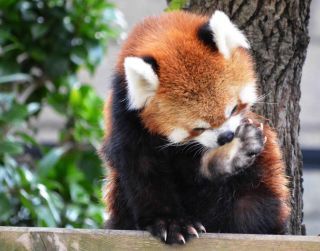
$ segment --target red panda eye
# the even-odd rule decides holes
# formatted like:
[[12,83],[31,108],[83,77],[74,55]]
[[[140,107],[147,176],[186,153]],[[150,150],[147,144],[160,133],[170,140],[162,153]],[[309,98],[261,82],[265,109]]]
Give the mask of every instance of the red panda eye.
[[237,111],[238,105],[236,105],[232,110],[230,115],[232,115]]
[[205,131],[207,129],[205,128],[193,128],[192,130],[198,133],[201,133]]

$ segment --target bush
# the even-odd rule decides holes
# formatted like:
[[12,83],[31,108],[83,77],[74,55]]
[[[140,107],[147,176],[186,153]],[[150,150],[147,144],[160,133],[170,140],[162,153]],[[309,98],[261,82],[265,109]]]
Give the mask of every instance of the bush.
[[[119,31],[118,13],[114,6],[107,1],[95,0],[8,0],[0,2],[0,156],[0,225],[17,225],[59,227],[100,227],[103,221],[103,207],[100,202],[100,188],[103,175],[101,164],[95,150],[103,136],[102,109],[102,101],[89,84],[79,84],[76,73],[81,66],[93,73],[104,54],[108,40],[117,36]],[[41,145],[34,136],[37,130],[37,119],[45,105],[55,110],[64,120],[64,128],[59,135],[59,141],[52,146]]]

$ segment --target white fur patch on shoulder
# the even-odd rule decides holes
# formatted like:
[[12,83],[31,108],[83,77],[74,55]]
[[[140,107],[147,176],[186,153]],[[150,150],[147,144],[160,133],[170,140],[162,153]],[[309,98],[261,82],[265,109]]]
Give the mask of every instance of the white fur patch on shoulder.
[[153,97],[157,89],[159,84],[159,80],[157,75],[152,68],[152,66],[144,61],[144,60],[138,57],[126,57],[124,61],[125,76],[127,81],[128,87],[129,109],[139,109],[143,107],[151,97]]
[[251,105],[255,103],[257,99],[257,91],[254,83],[251,83],[247,85],[240,91],[239,97],[242,103],[248,104]]
[[224,12],[216,10],[212,16],[209,22],[209,24],[214,34],[214,38],[216,43],[219,50],[223,55],[226,59],[229,59],[231,55],[233,49],[238,48],[236,47],[241,47],[249,49],[250,47],[249,42],[241,31],[232,23],[227,15]]
[[177,128],[173,129],[168,138],[171,142],[176,143],[178,143],[182,141],[188,137],[189,135],[189,134],[186,129],[180,128]]

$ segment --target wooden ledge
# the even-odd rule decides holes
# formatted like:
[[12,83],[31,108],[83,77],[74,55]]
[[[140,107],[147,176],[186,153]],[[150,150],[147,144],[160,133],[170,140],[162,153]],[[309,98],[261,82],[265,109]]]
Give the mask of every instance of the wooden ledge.
[[195,239],[182,246],[167,246],[150,236],[147,232],[135,231],[105,230],[70,229],[50,228],[9,227],[0,227],[0,251],[9,251],[13,250],[17,251],[28,250],[43,251],[69,251],[84,250],[89,251],[116,250],[174,250],[174,249],[195,251],[218,250],[255,251],[270,250],[285,250],[289,251],[314,250],[320,251],[320,237],[314,236],[294,236],[258,235],[236,234],[205,234],[201,235],[200,239]]

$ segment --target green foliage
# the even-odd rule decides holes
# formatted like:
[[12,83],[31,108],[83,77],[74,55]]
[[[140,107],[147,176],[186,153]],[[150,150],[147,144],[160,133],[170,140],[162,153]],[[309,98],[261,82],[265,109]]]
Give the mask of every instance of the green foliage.
[[170,11],[181,10],[186,4],[187,0],[171,0],[169,3],[167,9],[166,7],[166,11]]
[[[17,225],[63,227],[100,227],[103,222],[103,207],[100,201],[100,190],[103,173],[96,149],[103,136],[102,109],[102,101],[89,84],[80,84],[76,75],[79,68],[82,67],[93,73],[104,54],[108,41],[118,35],[120,27],[117,10],[108,1],[94,0],[9,0],[0,2],[0,204],[0,225]],[[64,126],[59,135],[59,141],[50,147],[40,144],[35,136],[38,117],[45,106],[49,106],[64,119]]]

